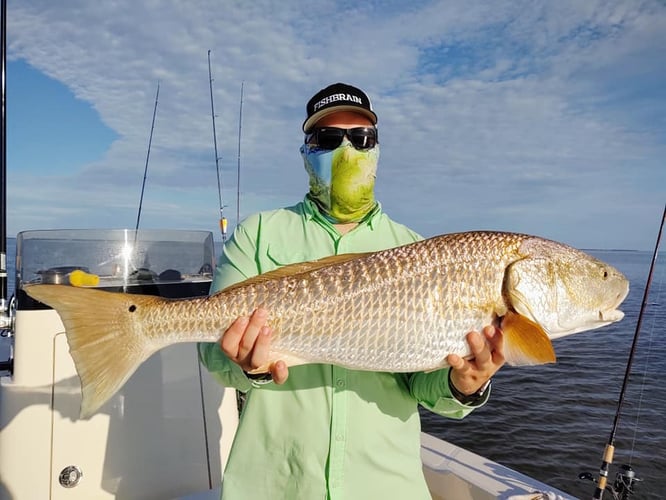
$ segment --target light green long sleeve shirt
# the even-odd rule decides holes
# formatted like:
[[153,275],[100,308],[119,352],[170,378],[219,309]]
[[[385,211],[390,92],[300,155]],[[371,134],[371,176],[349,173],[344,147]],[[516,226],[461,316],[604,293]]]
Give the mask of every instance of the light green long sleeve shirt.
[[[448,369],[425,373],[390,373],[357,371],[324,364],[303,365],[290,368],[287,382],[282,385],[252,383],[238,366],[223,355],[218,344],[199,344],[200,360],[221,384],[247,392],[246,402],[223,479],[222,498],[229,500],[262,499],[280,500],[397,499],[431,499],[422,472],[420,453],[420,424],[418,404],[446,417],[462,418],[474,408],[462,404],[452,397],[448,385]],[[335,254],[376,251],[418,241],[420,236],[389,218],[379,206],[354,229],[343,236],[319,213],[315,205],[307,199],[295,206],[257,214],[242,222],[225,246],[217,268],[211,292],[287,264],[312,260]]]

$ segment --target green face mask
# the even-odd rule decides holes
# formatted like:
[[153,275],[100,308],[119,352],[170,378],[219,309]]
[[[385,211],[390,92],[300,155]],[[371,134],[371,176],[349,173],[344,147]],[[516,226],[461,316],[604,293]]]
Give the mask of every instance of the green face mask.
[[366,150],[357,150],[345,139],[340,146],[333,150],[324,150],[304,144],[300,149],[304,162],[305,168],[310,178],[310,189],[309,196],[333,222],[355,222],[360,220],[375,207],[374,187],[379,153],[379,146]]

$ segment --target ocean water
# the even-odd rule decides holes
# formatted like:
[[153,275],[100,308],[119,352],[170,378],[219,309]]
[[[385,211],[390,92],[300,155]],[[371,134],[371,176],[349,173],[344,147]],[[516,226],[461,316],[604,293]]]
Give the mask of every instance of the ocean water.
[[[615,266],[630,279],[631,291],[622,308],[626,317],[620,322],[606,327],[557,340],[554,344],[558,359],[557,364],[534,367],[505,367],[495,376],[490,402],[461,421],[445,419],[424,410],[421,414],[423,430],[508,466],[580,498],[591,498],[595,485],[591,482],[578,479],[578,473],[589,472],[597,477],[605,446],[610,435],[652,255],[648,252],[622,251],[589,251],[594,255]],[[653,500],[666,498],[666,380],[666,261],[662,254],[657,263],[626,395],[615,438],[616,451],[609,480],[611,484],[620,464],[630,465],[642,481],[638,483],[635,498]],[[7,248],[10,295],[14,288],[15,239],[8,239]],[[0,359],[7,358],[8,348],[6,339],[0,339]],[[612,498],[607,492],[603,498]]]
[[[558,360],[556,364],[533,367],[503,367],[494,379],[491,397],[487,404],[461,421],[446,419],[422,410],[422,430],[517,470],[580,498],[591,498],[596,487],[592,482],[578,479],[579,472],[590,472],[597,478],[605,446],[610,436],[652,256],[650,252],[612,251],[588,251],[618,269],[630,279],[630,293],[621,308],[626,317],[618,323],[553,341]],[[660,254],[655,270],[617,431],[615,435],[615,454],[609,478],[611,484],[620,464],[630,465],[640,479],[633,499],[666,499],[666,378],[666,259]],[[603,498],[613,498],[607,492]]]

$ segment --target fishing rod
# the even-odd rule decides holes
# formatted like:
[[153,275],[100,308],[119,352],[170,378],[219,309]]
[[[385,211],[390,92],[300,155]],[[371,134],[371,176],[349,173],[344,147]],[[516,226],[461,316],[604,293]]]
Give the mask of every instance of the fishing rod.
[[158,103],[159,92],[160,86],[158,80],[153,114],[148,146],[147,154],[145,164],[143,180],[138,211],[135,232],[135,242],[139,227],[143,200],[148,168],[150,154],[153,134],[155,123],[157,109]]
[[215,115],[212,84],[213,80],[211,70],[211,66],[210,57],[211,51],[209,48],[208,53],[208,62],[209,82],[211,107],[212,125],[215,159],[216,171],[217,175],[218,195],[220,215],[219,225],[222,237],[222,241],[225,242],[227,235],[227,220],[224,214],[224,210],[225,206],[222,202],[222,189],[219,164],[219,159],[216,135]]
[[6,227],[6,186],[7,182],[6,127],[6,45],[7,41],[6,32],[6,0],[2,0],[1,8],[1,28],[2,32],[1,37],[0,57],[1,87],[1,129],[0,133],[1,137],[0,172],[1,181],[0,194],[0,210],[1,214],[0,223],[0,328],[4,329],[9,327],[11,323],[9,309],[7,282]]
[[[595,491],[592,500],[602,500],[605,489],[610,491],[615,499],[628,500],[634,492],[634,484],[640,480],[635,474],[634,470],[629,465],[622,465],[612,486],[607,484],[610,465],[612,464],[615,447],[615,437],[619,423],[620,415],[639,338],[643,315],[646,308],[655,265],[657,259],[666,213],[666,205],[665,205],[648,275],[634,335],[621,388],[614,420],[609,438],[605,448]],[[596,481],[591,473],[581,473],[578,478]]]
[[238,150],[237,173],[237,190],[236,225],[238,226],[240,219],[240,182],[241,160],[241,137],[242,121],[243,99],[244,82],[241,83],[240,100],[239,118],[238,133]]
[[[6,48],[7,44],[6,29],[7,8],[6,0],[2,0],[0,8],[1,20],[0,64],[1,82],[1,108],[0,131],[1,140],[0,151],[0,272],[0,337],[13,337],[14,305],[13,299],[8,301],[6,239],[6,227],[7,223],[6,212],[7,163],[6,150],[7,138],[6,115]],[[13,372],[13,361],[12,346],[10,346],[9,358],[0,360],[0,372],[6,371]]]

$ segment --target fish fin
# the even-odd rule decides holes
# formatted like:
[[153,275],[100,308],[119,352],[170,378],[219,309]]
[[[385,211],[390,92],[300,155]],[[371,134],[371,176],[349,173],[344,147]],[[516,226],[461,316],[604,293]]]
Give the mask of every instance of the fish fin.
[[298,356],[290,354],[271,351],[269,356],[270,361],[265,364],[260,366],[255,369],[247,372],[251,374],[260,374],[269,372],[272,365],[278,361],[282,361],[289,367],[312,363],[312,361],[307,360]]
[[135,329],[136,321],[130,311],[133,305],[135,310],[142,311],[144,307],[163,299],[151,296],[113,293],[94,289],[59,285],[25,285],[24,290],[33,298],[56,309],[64,325],[71,355],[81,382],[82,401],[80,414],[82,418],[89,417],[116,393],[137,369],[141,363],[161,347],[150,340],[147,336],[139,334]]
[[556,362],[556,356],[551,342],[547,334],[541,326],[524,316],[509,310],[502,318],[500,327],[504,337],[504,356],[509,365],[535,365]]
[[320,269],[360,258],[371,254],[372,252],[364,253],[351,253],[331,256],[313,261],[309,261],[285,265],[279,268],[247,279],[241,282],[231,285],[224,289],[225,292],[234,289],[271,280],[297,275],[314,271]]

